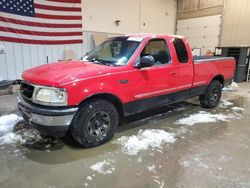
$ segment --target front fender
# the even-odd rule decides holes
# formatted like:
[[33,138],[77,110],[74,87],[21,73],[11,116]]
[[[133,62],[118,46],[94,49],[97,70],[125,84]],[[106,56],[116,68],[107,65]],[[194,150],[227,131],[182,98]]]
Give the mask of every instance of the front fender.
[[114,95],[115,96],[123,103],[125,103],[129,101],[130,100],[129,83],[122,83],[118,81],[120,80],[124,80],[128,77],[124,75],[116,75],[118,76],[113,76],[102,78],[97,78],[90,80],[85,80],[82,82],[74,83],[69,87],[67,88],[68,96],[68,105],[72,106],[76,106],[86,99],[94,95],[99,94],[105,93]]

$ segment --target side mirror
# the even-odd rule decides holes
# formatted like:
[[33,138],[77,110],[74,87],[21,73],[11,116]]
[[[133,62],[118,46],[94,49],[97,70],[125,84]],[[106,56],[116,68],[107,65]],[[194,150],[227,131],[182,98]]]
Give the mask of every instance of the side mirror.
[[134,67],[139,68],[150,67],[154,65],[155,63],[154,57],[150,55],[145,56],[141,57],[140,62],[138,62],[137,65],[136,63]]

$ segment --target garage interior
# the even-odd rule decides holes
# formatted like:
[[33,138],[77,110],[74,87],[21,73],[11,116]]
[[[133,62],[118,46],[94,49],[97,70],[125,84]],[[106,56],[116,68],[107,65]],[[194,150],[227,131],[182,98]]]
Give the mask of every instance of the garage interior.
[[[73,1],[69,4],[75,3],[81,14],[80,25],[80,38],[77,42],[64,44],[47,44],[31,43],[6,40],[10,35],[7,28],[16,24],[7,22],[3,19],[7,14],[3,7],[5,0],[0,0],[0,164],[1,168],[0,181],[0,187],[37,187],[41,188],[74,187],[160,187],[250,187],[250,129],[249,125],[250,117],[250,10],[250,1],[246,0],[131,0],[124,1],[118,0],[99,1],[95,0]],[[212,109],[205,109],[200,106],[196,97],[185,101],[127,117],[119,128],[113,139],[104,145],[87,149],[81,147],[74,142],[70,135],[63,138],[57,138],[45,136],[27,126],[21,117],[17,107],[16,97],[22,72],[33,67],[54,62],[73,59],[82,60],[85,54],[108,38],[129,33],[147,33],[179,35],[186,36],[190,44],[194,56],[205,56],[234,57],[236,61],[236,67],[234,81],[230,86],[223,88],[221,101],[218,106]],[[66,0],[50,0],[49,2],[57,2],[67,5]],[[22,38],[23,34],[12,32],[13,36]],[[38,4],[46,1],[33,0]],[[167,135],[168,139],[160,140]]]

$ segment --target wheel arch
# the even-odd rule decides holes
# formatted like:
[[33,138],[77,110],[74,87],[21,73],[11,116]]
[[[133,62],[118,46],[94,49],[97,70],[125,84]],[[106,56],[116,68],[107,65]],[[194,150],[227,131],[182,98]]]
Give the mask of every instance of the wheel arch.
[[220,74],[218,75],[217,75],[213,78],[211,82],[214,80],[215,80],[219,81],[222,85],[223,88],[224,86],[224,77]]
[[124,107],[122,102],[119,97],[116,96],[110,93],[99,93],[92,95],[85,98],[79,105],[80,106],[84,104],[86,102],[91,101],[89,100],[101,99],[105,100],[113,104],[117,110],[120,117],[124,116]]

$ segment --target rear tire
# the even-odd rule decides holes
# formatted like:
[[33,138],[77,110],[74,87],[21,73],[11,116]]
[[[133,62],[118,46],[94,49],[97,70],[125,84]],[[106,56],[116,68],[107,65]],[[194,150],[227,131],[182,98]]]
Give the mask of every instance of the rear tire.
[[213,80],[209,85],[207,89],[205,94],[199,96],[200,103],[202,107],[207,108],[212,108],[218,105],[219,101],[220,101],[222,89],[222,85],[220,81],[216,80]]
[[71,132],[73,137],[78,143],[87,148],[97,146],[105,143],[111,139],[116,131],[119,121],[119,116],[117,110],[113,104],[107,101],[100,99],[96,99],[84,103],[79,109],[76,114],[74,118],[70,127]]

